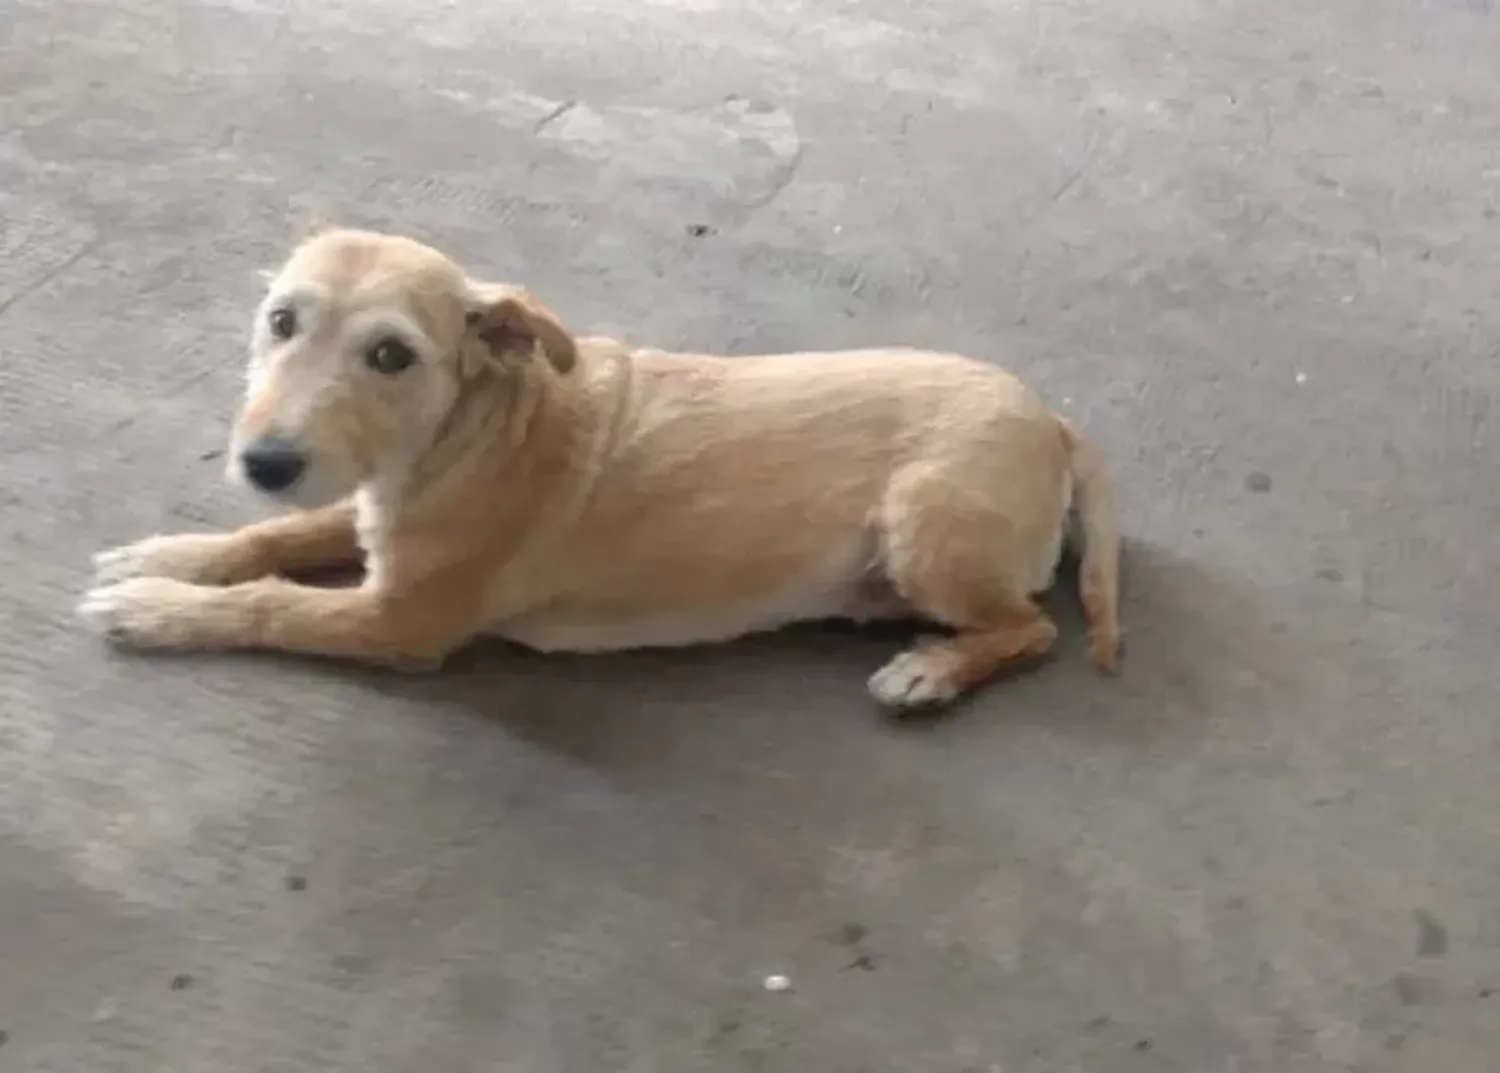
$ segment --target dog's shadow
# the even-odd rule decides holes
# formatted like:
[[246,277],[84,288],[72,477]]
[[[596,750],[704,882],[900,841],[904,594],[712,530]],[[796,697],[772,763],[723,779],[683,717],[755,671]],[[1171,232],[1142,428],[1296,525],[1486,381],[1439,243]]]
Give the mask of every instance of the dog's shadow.
[[1019,667],[950,709],[928,716],[890,719],[866,695],[866,678],[922,629],[919,625],[866,628],[816,623],[720,645],[596,655],[545,655],[500,642],[480,641],[452,658],[439,675],[411,675],[338,666],[336,673],[433,708],[495,721],[532,746],[593,767],[662,771],[680,763],[689,765],[737,740],[759,742],[784,736],[781,752],[861,726],[960,735],[967,720],[1054,728],[1058,734],[1139,738],[1200,733],[1228,693],[1254,681],[1291,673],[1298,650],[1254,593],[1167,549],[1132,543],[1126,547],[1122,604],[1127,646],[1120,674],[1112,679],[1096,675],[1087,664],[1072,564],[1065,564],[1059,585],[1044,601],[1063,634],[1053,655],[1036,666]]

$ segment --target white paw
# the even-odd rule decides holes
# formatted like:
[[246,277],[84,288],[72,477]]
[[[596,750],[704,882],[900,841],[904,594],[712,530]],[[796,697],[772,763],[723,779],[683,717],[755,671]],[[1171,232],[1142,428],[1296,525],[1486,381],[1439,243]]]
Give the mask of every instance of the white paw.
[[949,703],[958,697],[959,691],[954,685],[947,662],[928,649],[916,648],[900,654],[875,673],[868,681],[869,693],[881,704],[894,709],[911,709],[933,707]]
[[226,582],[231,562],[227,534],[185,533],[153,536],[134,543],[102,552],[93,557],[96,585],[106,585],[138,577],[168,578],[200,584],[221,584]]
[[78,608],[80,615],[111,641],[131,647],[146,648],[172,648],[189,646],[192,642],[192,612],[202,591],[199,587],[172,579],[156,577],[136,577],[113,584],[96,587],[85,595]]

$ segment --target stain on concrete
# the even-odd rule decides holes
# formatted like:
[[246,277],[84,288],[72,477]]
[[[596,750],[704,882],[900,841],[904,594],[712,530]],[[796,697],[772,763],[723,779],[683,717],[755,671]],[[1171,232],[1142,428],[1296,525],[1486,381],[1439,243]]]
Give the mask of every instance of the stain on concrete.
[[471,969],[463,972],[452,981],[452,992],[457,1014],[462,1021],[483,1023],[502,1021],[510,1015],[515,1005],[515,983],[500,973],[481,969]]
[[555,141],[562,149],[589,160],[621,180],[661,180],[708,185],[721,198],[746,206],[760,206],[769,202],[792,179],[802,152],[802,141],[791,115],[771,103],[733,95],[711,107],[687,110],[665,106],[578,103],[557,113],[538,132],[539,137]]
[[1419,956],[1426,958],[1444,957],[1449,951],[1449,937],[1447,928],[1438,918],[1426,909],[1419,909],[1413,914],[1418,928],[1417,949]]
[[1433,996],[1434,986],[1430,980],[1404,973],[1393,977],[1392,985],[1399,1003],[1404,1007],[1415,1007],[1428,1003]]
[[342,972],[352,976],[362,976],[371,972],[375,964],[375,959],[369,955],[363,954],[346,954],[336,954],[331,960],[333,967]]
[[857,922],[848,922],[839,929],[838,941],[845,945],[856,945],[864,941],[869,935],[869,927]]

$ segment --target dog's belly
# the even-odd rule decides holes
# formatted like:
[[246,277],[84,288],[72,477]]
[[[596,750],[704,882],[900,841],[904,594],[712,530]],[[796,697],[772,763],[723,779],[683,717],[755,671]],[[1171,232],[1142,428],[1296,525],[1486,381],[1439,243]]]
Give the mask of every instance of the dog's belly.
[[643,611],[636,616],[590,615],[583,609],[561,608],[495,624],[489,632],[542,652],[598,652],[717,643],[802,622],[835,619],[863,622],[904,618],[911,612],[882,575],[864,564],[847,564],[794,581],[781,589],[730,605]]

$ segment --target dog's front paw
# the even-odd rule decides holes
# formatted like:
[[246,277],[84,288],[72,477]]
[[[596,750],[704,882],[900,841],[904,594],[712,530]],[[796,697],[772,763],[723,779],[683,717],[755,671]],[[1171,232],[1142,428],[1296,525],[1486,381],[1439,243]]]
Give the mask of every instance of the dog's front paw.
[[236,538],[229,534],[201,533],[183,533],[152,536],[134,543],[99,553],[93,557],[96,585],[105,586],[135,578],[166,578],[202,585],[226,585],[243,579],[244,567]]
[[195,616],[205,590],[200,587],[170,578],[152,577],[135,577],[115,583],[99,586],[88,592],[79,605],[79,614],[112,642],[129,647],[162,649],[191,647],[196,643]]

